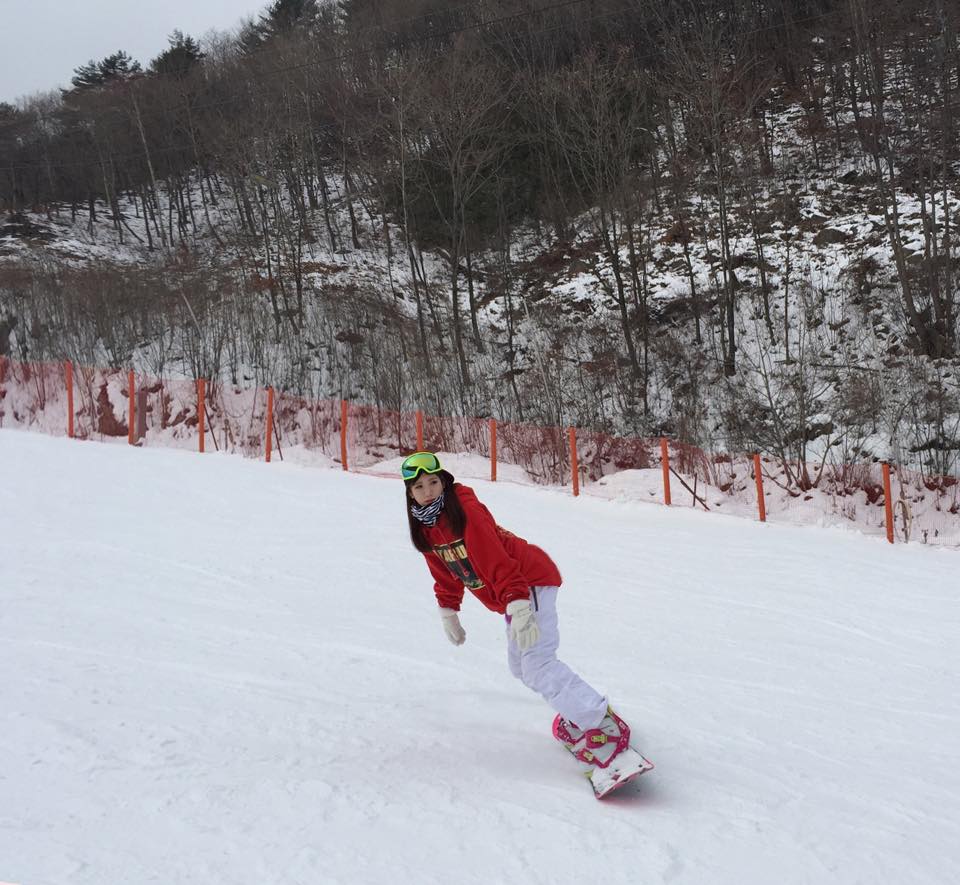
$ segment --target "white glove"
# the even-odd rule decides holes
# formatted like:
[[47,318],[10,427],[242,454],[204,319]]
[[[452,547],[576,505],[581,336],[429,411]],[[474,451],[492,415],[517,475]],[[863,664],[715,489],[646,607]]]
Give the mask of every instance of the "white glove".
[[510,624],[511,634],[521,651],[526,651],[538,642],[541,635],[529,600],[514,600],[507,605],[506,614],[511,617]]
[[466,634],[460,622],[457,611],[447,608],[440,608],[442,623],[446,635],[450,642],[457,646],[461,645],[465,642]]

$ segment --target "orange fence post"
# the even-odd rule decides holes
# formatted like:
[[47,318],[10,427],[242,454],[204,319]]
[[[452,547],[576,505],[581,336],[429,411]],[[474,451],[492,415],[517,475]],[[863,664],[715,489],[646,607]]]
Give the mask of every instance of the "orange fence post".
[[342,469],[346,472],[348,469],[347,433],[348,411],[348,404],[346,400],[341,400],[341,457]]
[[572,426],[569,430],[569,439],[571,460],[573,495],[578,497],[579,493],[579,469],[577,453],[576,438],[576,431]]
[[131,368],[128,373],[128,387],[129,403],[128,426],[128,444],[135,445],[135,419],[136,415],[135,410],[135,377],[134,372]]
[[197,380],[197,391],[198,403],[197,407],[199,440],[199,453],[205,453],[205,379],[202,378]]
[[491,481],[497,482],[497,423],[495,419],[490,419],[490,437]]
[[274,405],[274,389],[270,386],[267,390],[266,438],[265,449],[265,461],[270,464],[272,449],[272,429]]
[[73,379],[73,369],[72,362],[66,360],[65,365],[65,379],[67,395],[67,428],[68,438],[74,438],[74,402]]
[[664,492],[664,504],[670,507],[671,503],[670,473],[669,454],[669,447],[667,438],[661,437],[660,442]]
[[753,458],[757,495],[759,518],[760,522],[765,522],[766,516],[764,490],[762,476],[761,461],[759,453],[755,453]]
[[418,452],[424,450],[423,422],[423,414],[421,410],[416,411],[416,425],[417,447]]
[[883,462],[882,467],[885,502],[886,530],[887,541],[892,544],[894,543],[894,527],[893,508],[890,475],[890,466],[887,462]]

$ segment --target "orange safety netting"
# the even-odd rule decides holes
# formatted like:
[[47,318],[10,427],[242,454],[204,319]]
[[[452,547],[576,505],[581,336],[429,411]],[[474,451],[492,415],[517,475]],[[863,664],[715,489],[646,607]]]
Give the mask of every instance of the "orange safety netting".
[[[271,420],[273,457],[333,464],[346,459],[351,470],[384,471],[384,463],[420,448],[478,458],[477,464],[466,463],[473,476],[483,475],[483,460],[502,478],[570,486],[576,457],[578,484],[593,494],[633,494],[637,498],[665,500],[669,482],[673,503],[756,515],[759,491],[752,454],[710,453],[696,446],[671,439],[668,444],[669,470],[664,469],[660,439],[620,437],[606,433],[466,417],[439,417],[329,399],[315,400],[276,391],[272,416],[268,414],[268,391],[207,380],[204,384],[203,439],[204,450],[236,452],[255,459],[266,456],[267,420]],[[72,431],[78,439],[127,439],[139,445],[168,446],[197,450],[200,446],[199,383],[190,379],[167,379],[134,373],[132,404],[129,371],[75,366],[60,362],[18,362],[0,357],[0,426],[22,426],[62,437],[71,426],[70,398],[72,394]],[[870,524],[887,503],[880,462],[797,463],[766,456],[759,460],[767,512],[810,522],[803,506],[818,496],[846,519]],[[951,519],[960,515],[960,485],[957,478],[894,466],[890,500],[901,535],[930,541],[953,535]]]

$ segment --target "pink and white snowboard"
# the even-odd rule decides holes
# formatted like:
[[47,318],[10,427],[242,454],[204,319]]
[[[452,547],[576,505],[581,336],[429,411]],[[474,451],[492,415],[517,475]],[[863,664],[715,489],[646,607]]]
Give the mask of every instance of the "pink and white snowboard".
[[608,706],[607,714],[599,728],[582,732],[558,715],[553,722],[553,735],[582,765],[598,799],[603,798],[634,778],[654,768],[654,764],[629,745],[630,727]]
[[606,768],[588,766],[584,773],[590,781],[597,799],[601,799],[607,796],[628,782],[654,768],[654,764],[630,746],[618,753]]

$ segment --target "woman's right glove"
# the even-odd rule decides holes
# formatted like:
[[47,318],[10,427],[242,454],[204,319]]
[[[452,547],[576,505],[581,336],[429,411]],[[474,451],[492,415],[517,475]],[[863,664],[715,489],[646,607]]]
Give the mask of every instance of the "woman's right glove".
[[513,638],[521,651],[526,651],[539,641],[540,633],[535,617],[534,612],[529,600],[524,599],[511,601],[506,607],[506,613],[510,618],[510,630]]
[[450,642],[457,646],[461,645],[465,642],[466,634],[460,622],[457,611],[447,608],[440,608],[442,623],[446,635]]

